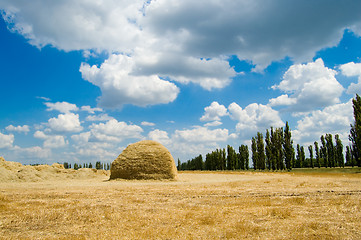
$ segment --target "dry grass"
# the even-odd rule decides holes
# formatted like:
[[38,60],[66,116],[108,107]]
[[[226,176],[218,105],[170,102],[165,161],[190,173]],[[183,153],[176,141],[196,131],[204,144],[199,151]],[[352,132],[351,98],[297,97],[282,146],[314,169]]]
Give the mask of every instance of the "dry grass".
[[21,183],[0,183],[0,239],[248,239],[361,239],[361,174],[334,174],[262,173],[185,173],[178,174],[179,181],[106,181],[106,177],[102,176],[86,180],[46,181],[34,183],[25,182]]

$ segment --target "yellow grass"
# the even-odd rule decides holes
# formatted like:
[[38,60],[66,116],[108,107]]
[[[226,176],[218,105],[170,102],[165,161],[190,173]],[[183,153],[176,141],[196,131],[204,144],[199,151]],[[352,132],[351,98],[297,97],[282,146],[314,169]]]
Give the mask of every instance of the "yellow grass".
[[330,174],[272,173],[202,173],[180,172],[177,181],[131,181],[127,180],[107,181],[107,176],[102,175],[87,180],[81,179],[68,179],[59,181],[21,182],[0,183],[0,239],[361,239],[361,174]]

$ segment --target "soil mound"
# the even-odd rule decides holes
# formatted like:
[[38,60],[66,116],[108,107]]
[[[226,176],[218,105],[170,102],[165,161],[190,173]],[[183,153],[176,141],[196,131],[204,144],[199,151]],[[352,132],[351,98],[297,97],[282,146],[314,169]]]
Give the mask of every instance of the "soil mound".
[[130,145],[112,162],[111,169],[110,179],[122,178],[123,179],[175,179],[177,175],[177,171],[174,160],[168,149],[161,144],[155,141],[148,140],[144,140]]
[[54,163],[51,166],[47,165],[39,165],[35,166],[23,165],[21,163],[15,162],[5,161],[4,157],[0,157],[0,182],[34,182],[50,180],[50,181],[55,180],[78,179],[86,179],[99,177],[108,175],[108,172],[103,170],[89,169],[86,168],[77,170],[71,169],[64,169],[63,164]]

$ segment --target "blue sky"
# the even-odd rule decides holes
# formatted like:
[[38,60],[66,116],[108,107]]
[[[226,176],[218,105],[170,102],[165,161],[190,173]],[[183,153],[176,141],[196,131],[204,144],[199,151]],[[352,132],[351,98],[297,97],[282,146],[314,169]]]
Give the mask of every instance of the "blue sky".
[[289,121],[294,141],[307,147],[326,133],[339,134],[344,144],[348,144],[349,125],[353,122],[351,98],[361,93],[361,5],[360,1],[269,1],[164,1],[66,1],[20,1],[0,0],[0,87],[1,91],[0,112],[0,153],[6,160],[27,163],[79,162],[113,161],[128,144],[144,139],[156,140],[165,145],[176,159],[183,161],[218,148],[247,144],[258,131],[264,133],[269,126],[280,127]]

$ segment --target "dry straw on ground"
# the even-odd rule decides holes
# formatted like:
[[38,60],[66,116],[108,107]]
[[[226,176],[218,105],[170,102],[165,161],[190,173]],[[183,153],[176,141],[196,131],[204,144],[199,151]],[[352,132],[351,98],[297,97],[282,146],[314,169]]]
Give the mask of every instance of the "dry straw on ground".
[[20,163],[7,161],[2,157],[0,157],[0,182],[35,182],[47,180],[54,180],[77,179],[87,179],[97,177],[97,175],[108,175],[108,171],[91,169],[86,168],[77,170],[71,169],[64,169],[64,166],[61,164],[55,163],[50,166],[48,165],[39,165],[35,166],[23,165]]
[[278,173],[256,172],[179,172],[177,181],[130,180],[109,181],[107,175],[99,175],[86,179],[75,179],[64,177],[59,180],[44,180],[37,182],[0,182],[0,239],[361,239],[361,174],[333,173]]
[[177,175],[177,170],[172,156],[168,150],[161,144],[155,141],[148,140],[144,140],[130,145],[114,160],[111,166],[111,172],[110,179],[122,178],[123,179],[175,179]]

